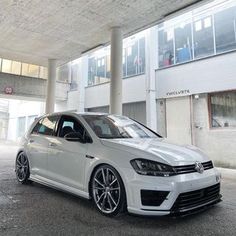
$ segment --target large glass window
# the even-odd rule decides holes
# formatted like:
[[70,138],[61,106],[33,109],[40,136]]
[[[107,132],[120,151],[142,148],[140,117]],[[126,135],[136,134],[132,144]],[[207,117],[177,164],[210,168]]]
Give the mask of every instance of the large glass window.
[[57,80],[61,82],[68,82],[66,83],[70,82],[70,78],[71,80],[70,75],[71,77],[70,70],[70,63],[66,63],[68,64],[65,64],[61,66],[57,69]]
[[21,73],[21,63],[16,61],[12,61],[12,64],[11,73],[14,74],[20,75]]
[[108,82],[110,77],[110,47],[108,46],[93,53],[89,56],[88,61],[88,86]]
[[174,65],[174,31],[173,27],[166,27],[164,23],[159,26],[158,37],[158,43],[159,61],[159,67],[163,67],[172,65],[173,63]]
[[2,72],[7,73],[11,73],[12,61],[11,60],[3,59],[2,62]]
[[88,86],[95,84],[96,68],[96,59],[94,57],[90,57],[88,60]]
[[127,76],[130,76],[138,74],[139,63],[138,46],[138,41],[136,40],[131,40],[127,48],[126,49],[127,71]]
[[182,22],[177,25],[176,26],[174,30],[175,36],[175,54],[176,56],[175,61],[176,63],[180,63],[192,60],[192,27],[191,22],[187,21],[188,22]]
[[170,66],[172,65],[210,56],[236,49],[236,1],[232,0],[225,1],[223,0],[216,0],[185,13],[181,15],[168,20],[158,25],[158,42],[159,68]]
[[236,49],[236,6],[229,8],[215,14],[215,23],[216,51],[218,53],[234,49]]
[[1,72],[13,74],[26,76],[30,77],[41,78],[47,79],[47,68],[42,66],[35,65],[26,63],[22,63],[22,62],[5,59],[1,59],[0,57],[0,70]]
[[145,71],[145,37],[143,37],[139,39],[139,59],[138,61],[139,69],[138,73],[144,73]]
[[[123,40],[123,57],[122,59],[123,77],[127,77],[137,75],[145,72],[145,38],[143,32],[130,37]],[[88,59],[88,86],[108,82],[111,76],[110,59],[110,46],[99,50],[91,54]]]
[[194,41],[194,52],[195,58],[199,58],[207,56],[214,54],[214,46],[213,31],[212,16],[204,16],[206,17],[199,18],[194,21],[194,35],[193,33]]
[[214,128],[224,128],[231,127],[236,128],[236,92],[225,92],[223,93],[219,93],[210,95],[210,99],[211,121],[211,126]]
[[70,90],[77,90],[78,86],[79,72],[79,64],[76,62],[72,62],[71,67],[71,79]]

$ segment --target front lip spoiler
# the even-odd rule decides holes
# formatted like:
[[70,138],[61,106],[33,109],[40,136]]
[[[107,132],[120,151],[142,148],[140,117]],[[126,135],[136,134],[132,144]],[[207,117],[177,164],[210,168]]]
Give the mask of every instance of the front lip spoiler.
[[222,196],[223,195],[219,194],[218,198],[215,199],[211,201],[195,207],[182,210],[180,209],[181,210],[176,209],[178,210],[171,210],[170,212],[170,216],[177,217],[183,217],[198,213],[204,211],[209,208],[222,201]]

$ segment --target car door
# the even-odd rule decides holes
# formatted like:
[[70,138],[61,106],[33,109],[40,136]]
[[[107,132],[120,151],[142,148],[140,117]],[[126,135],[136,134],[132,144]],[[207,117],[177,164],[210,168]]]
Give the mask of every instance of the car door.
[[48,169],[47,171],[48,163],[48,154],[49,138],[54,134],[57,122],[59,118],[59,116],[52,116],[48,117],[45,117],[39,120],[35,126],[32,130],[31,134],[29,136],[27,147],[28,152],[27,154],[29,157],[30,163],[30,167],[31,175],[33,175],[36,177],[42,177],[47,178],[48,176]]
[[82,133],[86,132],[84,127],[76,117],[63,115],[60,120],[57,132],[57,136],[51,137],[50,138],[48,153],[48,166],[50,174],[50,179],[59,183],[60,184],[64,184],[68,186],[83,190],[84,186],[84,172],[85,162],[89,159],[86,159],[86,155],[88,147],[88,143],[75,142],[66,140],[65,135],[72,132],[78,132]]

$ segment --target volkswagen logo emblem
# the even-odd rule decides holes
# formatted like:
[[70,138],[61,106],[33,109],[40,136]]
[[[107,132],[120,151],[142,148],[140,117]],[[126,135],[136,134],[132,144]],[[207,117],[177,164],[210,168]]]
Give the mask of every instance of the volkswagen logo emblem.
[[199,162],[195,162],[195,170],[199,173],[203,173],[204,169],[203,165],[201,165],[203,164]]

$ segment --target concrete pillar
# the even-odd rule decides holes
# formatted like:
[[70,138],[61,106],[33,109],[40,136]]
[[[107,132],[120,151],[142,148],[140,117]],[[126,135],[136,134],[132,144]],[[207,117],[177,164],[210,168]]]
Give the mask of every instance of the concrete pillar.
[[49,59],[48,62],[48,73],[47,88],[46,99],[45,112],[46,114],[54,112],[55,99],[56,81],[56,60],[54,59]]
[[122,115],[122,56],[123,48],[122,44],[123,44],[122,32],[120,27],[113,27],[111,30],[111,64],[110,62],[111,68],[111,72],[110,93],[110,113],[114,114],[118,114]]
[[157,67],[157,56],[156,58],[157,53],[157,49],[156,34],[156,30],[154,26],[146,31],[146,41],[145,45],[146,57],[146,114],[147,126],[152,129],[152,130],[157,131],[157,116],[156,97],[156,85],[155,70]]

